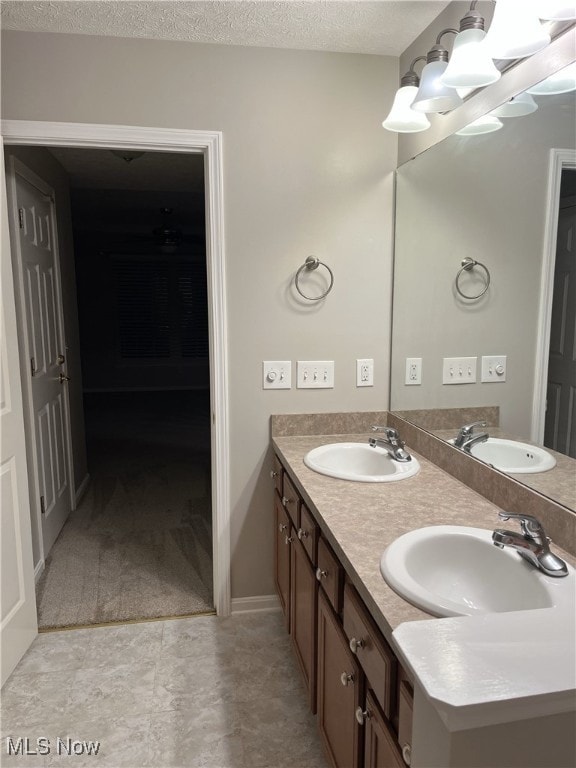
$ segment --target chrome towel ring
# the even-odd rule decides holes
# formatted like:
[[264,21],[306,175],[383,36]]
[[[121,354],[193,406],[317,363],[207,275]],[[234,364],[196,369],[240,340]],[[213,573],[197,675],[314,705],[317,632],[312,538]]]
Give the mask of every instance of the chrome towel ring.
[[[318,301],[326,297],[330,292],[334,283],[334,278],[332,270],[324,263],[314,256],[307,257],[305,262],[297,271],[295,277],[295,286],[299,294],[305,299],[309,301]],[[299,280],[303,272],[316,270],[319,266],[323,266],[327,271],[329,275],[329,283],[328,287],[321,295],[312,297],[305,294],[301,289],[299,284]]]
[[[476,300],[482,297],[486,293],[489,287],[491,279],[489,270],[485,265],[469,257],[467,257],[462,260],[460,269],[457,273],[455,281],[455,286],[456,290],[461,297],[468,300]],[[485,287],[481,292],[475,295],[466,295],[460,288],[459,281],[462,274],[473,270],[476,266],[480,267],[485,273]]]

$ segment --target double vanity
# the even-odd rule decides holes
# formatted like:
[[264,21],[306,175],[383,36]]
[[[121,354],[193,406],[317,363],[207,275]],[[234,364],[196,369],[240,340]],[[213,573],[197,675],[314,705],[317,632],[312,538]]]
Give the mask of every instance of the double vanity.
[[[493,531],[504,526],[498,512],[520,513],[505,492],[499,504],[472,489],[485,467],[467,456],[472,487],[443,470],[423,438],[387,412],[374,413],[272,416],[274,461],[277,589],[325,749],[336,768],[398,768],[407,764],[420,768],[544,766],[566,766],[575,764],[576,637],[574,557],[556,544],[559,532],[573,531],[573,519],[559,521],[544,508],[544,524],[552,538],[551,552],[568,564],[566,577],[550,577],[520,556],[513,546],[494,546]],[[374,439],[373,424],[397,430]],[[511,519],[503,533],[520,536],[520,526]],[[401,461],[391,455],[396,449],[410,457]],[[538,512],[534,501],[525,512]],[[408,438],[403,447],[397,433]],[[445,444],[440,450],[457,451]]]

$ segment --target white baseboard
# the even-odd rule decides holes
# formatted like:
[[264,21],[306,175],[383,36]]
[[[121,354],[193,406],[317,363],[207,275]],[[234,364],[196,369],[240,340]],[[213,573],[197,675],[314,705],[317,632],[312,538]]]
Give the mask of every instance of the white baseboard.
[[43,559],[39,561],[35,567],[34,572],[34,578],[35,584],[37,584],[39,579],[43,572],[45,567],[45,560]]
[[85,493],[87,489],[90,479],[89,473],[87,473],[77,489],[75,493],[75,499],[74,501],[75,505],[75,509],[77,508]]
[[233,615],[247,612],[279,610],[280,604],[277,595],[266,595],[264,596],[259,596],[240,598],[232,598],[231,603],[231,612]]

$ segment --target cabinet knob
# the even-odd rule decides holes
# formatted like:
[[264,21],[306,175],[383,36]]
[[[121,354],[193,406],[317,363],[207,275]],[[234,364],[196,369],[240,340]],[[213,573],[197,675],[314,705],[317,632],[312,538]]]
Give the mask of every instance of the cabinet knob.
[[287,529],[287,524],[280,523],[278,527],[280,532],[281,532]]
[[290,504],[293,503],[293,500],[283,496],[281,500],[283,506],[286,507]]
[[316,579],[320,582],[322,579],[327,577],[328,573],[327,571],[323,570],[319,567],[318,567],[316,571]]
[[361,707],[357,707],[355,711],[355,716],[357,721],[360,725],[364,725],[365,720],[371,717],[369,710],[363,711]]
[[298,539],[302,541],[303,540],[309,536],[307,535],[309,535],[307,531],[301,528],[300,528],[297,533]]
[[285,539],[285,544],[288,545],[292,543],[294,541],[293,537],[289,536],[286,536]]
[[411,747],[408,743],[402,747],[402,756],[405,763],[409,766],[411,765]]
[[354,676],[353,674],[349,674],[345,671],[341,674],[340,679],[341,683],[344,687],[348,686],[349,683],[353,683],[354,681]]
[[278,472],[271,470],[270,473],[270,478],[274,480],[277,476],[278,478]]
[[364,641],[361,639],[352,638],[351,640],[350,638],[349,645],[350,649],[353,654],[357,654],[357,649],[360,648],[364,647]]

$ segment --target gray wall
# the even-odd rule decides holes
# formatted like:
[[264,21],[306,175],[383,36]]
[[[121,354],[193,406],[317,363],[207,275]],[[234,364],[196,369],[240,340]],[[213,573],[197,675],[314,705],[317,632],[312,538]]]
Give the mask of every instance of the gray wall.
[[[392,171],[396,168],[397,138],[380,127],[398,84],[397,60],[387,57],[218,46],[118,38],[9,32],[3,37],[3,118],[117,124],[223,131],[224,141],[225,234],[228,283],[231,443],[232,593],[234,597],[272,594],[272,492],[269,479],[269,414],[274,413],[383,409],[388,403],[393,211]],[[336,383],[334,390],[261,391],[261,360],[335,359]],[[310,253],[318,256],[334,269],[335,287],[324,304],[303,306],[293,301],[291,284],[294,273]],[[355,388],[355,359],[375,358],[375,387]]]

